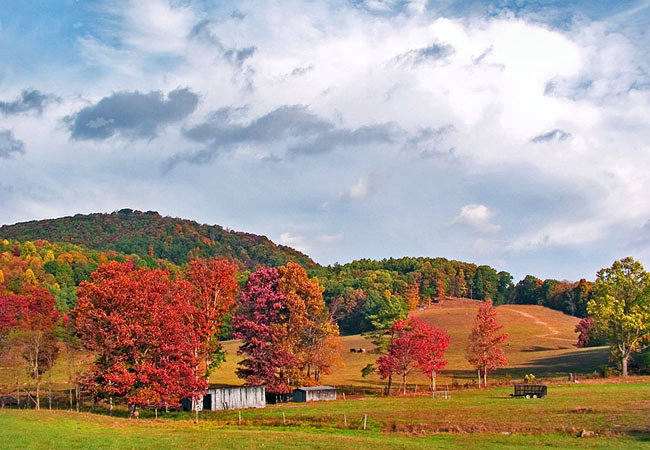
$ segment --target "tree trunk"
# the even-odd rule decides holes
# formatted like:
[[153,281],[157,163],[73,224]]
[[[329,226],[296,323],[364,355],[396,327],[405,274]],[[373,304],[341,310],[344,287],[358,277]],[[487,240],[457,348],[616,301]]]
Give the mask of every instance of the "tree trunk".
[[129,404],[128,411],[129,409],[129,418],[131,419],[135,417],[136,415],[137,410],[137,406],[134,404]]
[[629,354],[625,354],[624,352],[622,359],[622,375],[623,377],[627,377],[628,375],[628,368]]
[[79,412],[80,410],[80,389],[78,383],[75,387],[76,406],[76,412]]
[[387,394],[389,397],[391,393],[392,375],[389,375],[388,380],[387,390]]
[[484,377],[484,388],[488,387],[487,386],[487,369],[484,369],[483,375]]
[[480,369],[477,369],[478,379],[478,386],[480,389],[481,385],[481,373]]
[[36,391],[35,404],[35,408],[36,410],[40,410],[40,381],[38,378],[36,381]]
[[52,408],[52,383],[51,366],[48,372],[48,409],[51,410]]
[[402,376],[403,380],[403,395],[406,395],[406,391],[407,387],[406,382],[406,375],[404,375]]

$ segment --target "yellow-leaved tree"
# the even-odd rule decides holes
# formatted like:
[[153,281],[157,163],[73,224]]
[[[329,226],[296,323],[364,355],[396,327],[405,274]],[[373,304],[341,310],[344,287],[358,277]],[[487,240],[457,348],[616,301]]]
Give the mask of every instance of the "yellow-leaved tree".
[[588,313],[594,320],[595,331],[609,341],[613,359],[620,363],[623,376],[628,376],[628,361],[632,354],[640,349],[641,344],[650,337],[650,275],[646,272],[641,264],[629,257],[613,263],[612,267],[599,270],[593,291],[593,295],[587,306]]

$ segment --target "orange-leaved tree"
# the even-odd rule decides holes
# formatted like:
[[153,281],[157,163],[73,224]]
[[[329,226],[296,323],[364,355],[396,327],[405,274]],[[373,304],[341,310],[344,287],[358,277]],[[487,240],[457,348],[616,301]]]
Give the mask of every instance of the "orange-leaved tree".
[[503,348],[500,347],[507,339],[509,335],[498,333],[504,327],[497,322],[497,312],[490,299],[480,303],[478,313],[475,319],[475,323],[470,335],[467,350],[467,360],[476,368],[480,387],[482,377],[485,387],[487,384],[487,374],[495,369],[506,366],[507,362]]
[[338,327],[332,321],[322,297],[322,288],[316,279],[308,279],[303,267],[293,263],[277,268],[260,268],[251,274],[241,298],[242,309],[233,319],[235,336],[243,341],[238,353],[246,355],[236,373],[250,385],[266,384],[268,393],[288,393],[292,387],[317,381],[322,373],[327,373],[338,355],[329,337],[338,335]]
[[232,311],[239,286],[236,280],[237,267],[231,262],[223,259],[214,258],[191,261],[185,273],[187,278],[195,288],[194,304],[203,313],[197,324],[203,332],[202,347],[196,350],[199,357],[205,364],[205,378],[209,377],[211,370],[217,367],[224,359],[225,355],[219,342],[218,338],[224,323],[225,317]]

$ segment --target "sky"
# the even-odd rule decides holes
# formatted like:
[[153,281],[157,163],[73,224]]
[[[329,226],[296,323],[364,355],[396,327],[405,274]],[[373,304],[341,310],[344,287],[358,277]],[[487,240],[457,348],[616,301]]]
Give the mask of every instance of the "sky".
[[650,266],[650,1],[413,0],[251,1],[154,0],[120,1],[49,0],[22,2],[0,0],[0,224],[132,208],[258,234],[303,251],[323,265],[369,257],[436,256],[487,265],[511,272],[517,280],[527,275],[568,280],[593,279],[597,270],[629,255]]

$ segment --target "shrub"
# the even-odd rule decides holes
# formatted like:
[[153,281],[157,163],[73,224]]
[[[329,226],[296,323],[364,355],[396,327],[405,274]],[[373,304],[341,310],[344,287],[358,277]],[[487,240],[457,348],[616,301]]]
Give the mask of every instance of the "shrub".
[[528,384],[530,384],[534,383],[536,378],[535,375],[531,374],[528,374],[524,376],[524,382]]

